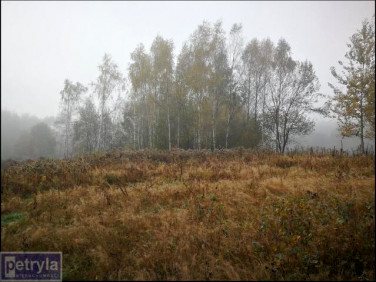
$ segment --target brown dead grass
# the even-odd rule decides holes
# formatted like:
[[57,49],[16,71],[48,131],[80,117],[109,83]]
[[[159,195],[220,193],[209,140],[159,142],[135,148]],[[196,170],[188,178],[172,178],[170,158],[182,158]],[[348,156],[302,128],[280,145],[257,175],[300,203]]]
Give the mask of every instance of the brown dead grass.
[[348,157],[337,155],[304,154],[287,156],[243,150],[232,150],[216,153],[180,151],[166,152],[154,151],[98,154],[70,161],[58,161],[46,160],[13,166],[2,172],[2,196],[1,207],[2,217],[14,213],[23,213],[24,219],[2,225],[1,251],[62,251],[64,280],[299,280],[375,280],[374,255],[375,244],[374,197],[374,156],[360,156]]

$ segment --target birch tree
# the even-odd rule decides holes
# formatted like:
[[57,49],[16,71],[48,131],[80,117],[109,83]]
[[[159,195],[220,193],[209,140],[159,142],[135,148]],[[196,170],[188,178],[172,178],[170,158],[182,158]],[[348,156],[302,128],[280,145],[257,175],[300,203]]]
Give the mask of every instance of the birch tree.
[[375,88],[375,33],[374,24],[365,19],[362,24],[362,28],[352,35],[348,44],[349,50],[345,55],[348,63],[338,62],[344,70],[340,74],[333,66],[331,69],[332,74],[341,85],[345,86],[345,90],[329,83],[334,92],[334,96],[328,104],[334,114],[337,116],[342,136],[346,137],[353,136],[359,136],[360,140],[360,151],[364,154],[364,139],[368,137],[375,137],[375,98],[374,94]]
[[319,88],[319,84],[311,63],[307,61],[303,62],[294,61],[291,56],[291,49],[289,45],[285,40],[281,39],[278,44],[274,54],[273,70],[268,89],[270,93],[267,109],[267,128],[273,135],[275,142],[277,152],[284,153],[287,145],[291,140],[291,136],[298,135],[306,135],[313,131],[314,126],[314,122],[309,118],[308,113],[313,112],[320,112],[321,108],[315,106],[315,104],[322,95],[317,92]]
[[175,71],[174,92],[175,111],[177,124],[176,136],[177,142],[177,147],[192,148],[191,140],[195,133],[194,118],[195,120],[194,112],[196,107],[191,96],[192,91],[189,84],[189,73],[191,66],[192,59],[192,54],[187,43],[185,43],[177,59],[177,63]]
[[82,85],[81,83],[77,82],[74,84],[70,81],[67,78],[64,82],[64,89],[60,92],[61,98],[61,106],[60,121],[57,123],[62,123],[64,128],[64,155],[66,158],[72,156],[73,150],[72,145],[73,131],[72,133],[73,125],[73,117],[77,110],[77,108],[81,99],[82,94],[86,92],[87,88]]
[[95,83],[91,83],[94,87],[94,91],[99,99],[99,124],[98,145],[98,149],[102,151],[108,149],[109,143],[106,133],[106,130],[108,133],[108,123],[111,118],[108,111],[107,107],[107,103],[113,92],[117,87],[121,87],[123,81],[122,76],[119,70],[117,65],[113,62],[111,56],[106,53],[103,58],[102,64],[98,66],[100,73]]
[[190,88],[190,93],[195,103],[197,114],[197,121],[195,138],[196,140],[196,148],[200,150],[202,143],[202,111],[204,98],[208,95],[209,60],[210,48],[211,28],[209,23],[204,21],[191,36],[188,47],[183,50],[190,52],[191,60],[186,76],[188,80],[188,84]]
[[173,45],[172,41],[166,40],[159,36],[157,36],[154,41],[151,47],[151,51],[152,69],[155,92],[154,99],[155,99],[154,106],[156,105],[163,110],[166,114],[166,122],[163,124],[167,124],[168,148],[171,151],[171,108],[172,102],[173,80]]
[[229,82],[229,76],[230,72],[228,66],[227,56],[226,51],[226,41],[224,33],[222,26],[222,22],[219,21],[213,26],[212,31],[212,36],[210,44],[209,63],[209,76],[208,83],[209,85],[208,94],[211,105],[211,109],[212,145],[212,150],[216,150],[216,131],[217,117],[220,104],[225,100],[226,90],[227,92],[227,86]]
[[90,153],[94,152],[97,147],[98,138],[99,130],[99,116],[97,112],[96,108],[91,98],[87,98],[84,102],[84,105],[80,107],[78,111],[79,115],[78,119],[74,124],[74,140],[77,144],[77,153]]
[[146,52],[143,44],[141,44],[132,52],[131,56],[132,62],[129,67],[129,76],[132,86],[132,96],[131,98],[134,102],[133,107],[135,119],[136,130],[135,130],[138,149],[144,148],[147,146],[152,147],[152,136],[151,130],[152,116],[151,112],[154,106],[147,102],[152,99],[148,99],[151,94],[151,77],[152,69],[151,58]]
[[244,42],[243,38],[241,34],[242,30],[242,24],[234,24],[231,29],[227,47],[229,66],[229,76],[230,80],[228,84],[228,88],[227,105],[226,109],[227,111],[226,130],[225,141],[225,148],[228,148],[229,145],[230,125],[235,113],[237,97],[240,89],[241,78],[243,73],[243,70],[241,62],[241,57],[243,50],[243,46]]

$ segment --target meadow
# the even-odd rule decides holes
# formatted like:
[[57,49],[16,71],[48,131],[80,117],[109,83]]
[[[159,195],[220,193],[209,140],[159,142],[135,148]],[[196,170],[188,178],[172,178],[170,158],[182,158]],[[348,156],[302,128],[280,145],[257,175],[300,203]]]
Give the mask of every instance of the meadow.
[[132,151],[95,154],[70,160],[43,160],[12,163],[1,171],[1,251],[61,251],[63,255],[63,280],[359,280],[375,280],[375,168],[373,155],[347,156],[339,153],[327,154],[315,152],[285,154],[239,149],[214,151]]

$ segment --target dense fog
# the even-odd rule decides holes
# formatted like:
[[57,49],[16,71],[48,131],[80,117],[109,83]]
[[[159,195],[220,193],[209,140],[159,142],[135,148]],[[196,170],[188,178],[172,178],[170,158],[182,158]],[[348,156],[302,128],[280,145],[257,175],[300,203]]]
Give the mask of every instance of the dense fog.
[[[265,148],[283,152],[296,148],[318,148],[373,151],[374,145],[374,99],[371,94],[374,71],[374,54],[367,62],[366,78],[361,82],[348,81],[348,85],[355,85],[366,94],[350,99],[366,106],[359,116],[357,105],[337,104],[337,113],[345,122],[329,117],[329,109],[342,89],[346,88],[335,70],[349,63],[337,62],[349,54],[349,42],[356,46],[355,32],[360,32],[365,19],[369,20],[366,31],[374,34],[373,2],[317,3],[313,2],[281,3],[241,2],[231,3],[189,3],[112,3],[92,2],[43,4],[2,2],[2,62],[1,159],[22,160],[44,158],[61,158],[101,151],[134,149],[188,149]],[[359,60],[352,58],[359,68]]]
[[[56,118],[52,116],[40,119],[38,117],[26,114],[20,115],[8,110],[1,110],[1,160],[13,159],[15,160],[38,159],[41,157],[56,158],[64,158],[62,135],[59,135],[55,123]],[[307,149],[311,147],[314,148],[340,149],[341,143],[341,138],[343,141],[343,149],[350,153],[359,147],[359,138],[354,137],[348,138],[342,138],[337,130],[337,123],[335,119],[321,119],[317,124],[314,132],[308,136],[304,137],[296,138],[295,142],[289,146],[291,148],[298,147]],[[32,137],[32,128],[39,124],[44,124],[49,127],[50,134],[45,134],[45,136],[50,136],[53,141],[49,144],[37,144],[38,140],[31,141]],[[374,140],[371,139],[366,141],[367,147],[370,151],[374,151]],[[37,151],[39,146],[47,146],[46,151]]]

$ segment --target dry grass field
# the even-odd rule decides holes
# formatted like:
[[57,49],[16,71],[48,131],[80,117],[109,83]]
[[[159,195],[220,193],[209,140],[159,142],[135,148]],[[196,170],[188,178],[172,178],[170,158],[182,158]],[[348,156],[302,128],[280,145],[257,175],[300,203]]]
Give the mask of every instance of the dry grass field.
[[349,156],[313,153],[283,155],[264,152],[254,152],[240,149],[214,152],[174,151],[170,152],[148,151],[107,153],[69,160],[50,160],[30,161],[10,166],[1,172],[1,251],[63,251],[63,275],[65,280],[298,280],[375,280],[375,177],[374,156]]

